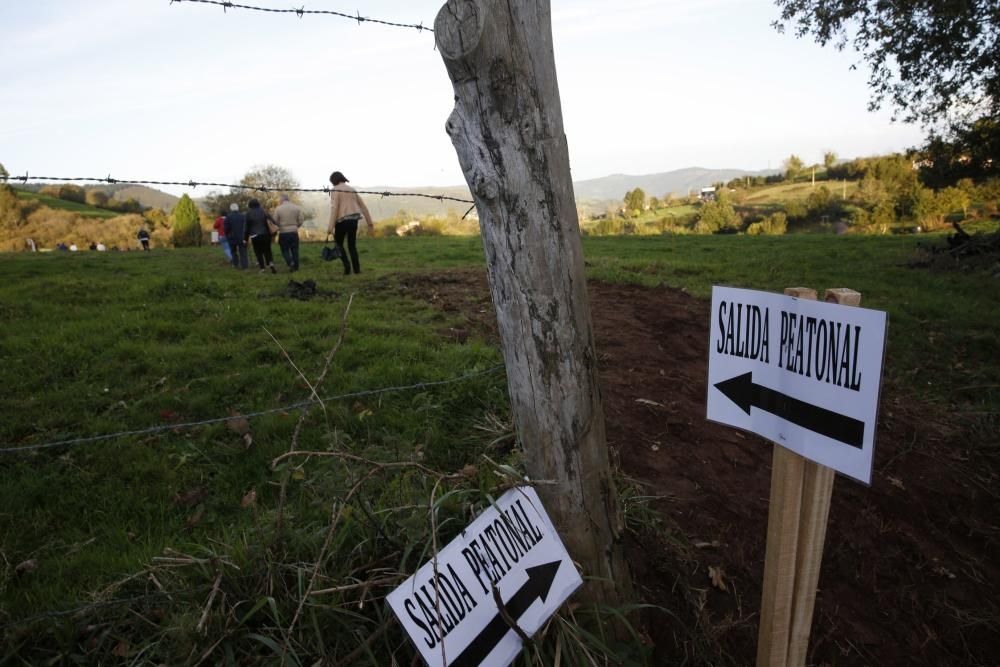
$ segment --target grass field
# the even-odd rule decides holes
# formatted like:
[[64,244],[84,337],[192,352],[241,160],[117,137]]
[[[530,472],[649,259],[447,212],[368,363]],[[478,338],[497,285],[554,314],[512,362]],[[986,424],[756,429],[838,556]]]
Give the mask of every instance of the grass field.
[[[299,601],[312,586],[346,586],[368,577],[414,571],[436,540],[444,544],[518,463],[515,453],[488,466],[482,458],[510,429],[505,385],[497,349],[475,338],[461,344],[439,333],[455,323],[451,316],[407,297],[402,275],[483,264],[479,238],[363,239],[363,275],[346,278],[318,259],[319,245],[306,245],[299,280],[316,279],[321,294],[305,302],[284,295],[287,276],[233,271],[215,248],[137,253],[15,254],[0,265],[0,344],[5,362],[0,369],[0,447],[10,449],[155,427],[157,431],[0,455],[0,646],[0,660],[67,661],[126,655],[175,665],[205,654],[209,662],[236,662],[248,644],[279,655],[286,636],[296,661],[343,656],[359,648],[366,664],[384,664],[401,643],[398,630],[388,630],[385,606],[357,589],[302,606]],[[895,379],[934,402],[994,414],[999,408],[1000,291],[994,278],[968,271],[931,272],[907,267],[918,242],[936,237],[784,236],[657,236],[584,239],[589,277],[611,282],[674,286],[706,299],[713,283],[777,291],[787,286],[850,287],[862,292],[865,306],[890,312],[888,352]],[[249,420],[249,445],[239,423],[174,428],[179,424],[279,408],[306,400],[335,348],[320,397],[384,388],[411,388],[338,400],[311,411],[298,432],[299,410],[288,408]],[[139,596],[139,603],[91,608],[83,613],[92,630],[82,639],[72,616],[31,618],[47,612]],[[270,461],[291,449],[345,452],[356,459],[291,457],[273,469]],[[221,581],[226,598],[210,614],[204,600]],[[450,474],[474,463],[462,479],[444,480],[415,466]],[[410,386],[477,373],[472,379],[439,386]],[[385,470],[369,462],[402,461],[413,467]],[[377,630],[381,635],[369,645],[362,640]]]
[[65,200],[38,192],[14,189],[18,197],[23,200],[34,200],[39,202],[43,205],[56,210],[64,210],[76,213],[84,217],[109,218],[115,217],[122,214],[117,212],[93,207],[89,205]]
[[748,195],[744,203],[748,205],[761,206],[769,206],[794,202],[804,202],[815,189],[825,186],[836,198],[849,198],[858,190],[859,181],[817,181],[815,187],[809,182],[785,183],[756,188]]

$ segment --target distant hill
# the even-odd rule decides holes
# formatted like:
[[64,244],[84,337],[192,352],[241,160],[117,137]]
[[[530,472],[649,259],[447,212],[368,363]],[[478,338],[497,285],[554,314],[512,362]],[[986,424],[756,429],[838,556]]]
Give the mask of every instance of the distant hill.
[[124,202],[130,198],[134,199],[145,207],[158,208],[170,213],[180,198],[146,186],[119,184],[113,185],[86,186],[85,190],[102,190],[114,199]]
[[601,201],[621,203],[625,193],[637,187],[641,188],[648,195],[662,198],[668,194],[683,196],[717,182],[727,182],[737,177],[766,175],[778,172],[772,171],[750,171],[735,169],[711,169],[696,167],[692,167],[666,172],[641,175],[616,174],[604,177],[574,182],[575,195],[579,203]]
[[[122,184],[90,184],[81,186],[84,191],[92,191],[97,190],[105,192],[110,197],[119,201],[126,201],[131,197],[145,207],[159,208],[169,213],[180,199],[177,197],[153,188],[138,185]],[[39,192],[44,186],[58,184],[54,183],[35,183],[18,185],[18,189],[27,192]]]
[[[683,195],[721,181],[725,182],[741,176],[758,176],[776,172],[691,167],[662,173],[638,175],[617,174],[574,182],[575,195],[579,206],[589,213],[601,212],[608,206],[620,205],[627,191],[640,187],[650,196],[663,197],[668,194]],[[463,215],[469,206],[458,202],[440,201],[421,197],[389,197],[383,198],[373,195],[366,195],[365,200],[375,218],[380,219],[393,216],[402,209],[416,216],[429,215],[445,216],[450,208]],[[364,190],[398,192],[418,192],[427,194],[448,196],[463,199],[471,199],[471,194],[466,186],[404,188],[381,186],[358,186]],[[325,194],[304,196],[305,207],[312,212],[316,219],[325,224],[328,213],[328,199]]]
[[[462,216],[471,205],[460,202],[448,201],[440,201],[432,198],[415,196],[398,196],[384,197],[366,194],[362,196],[374,218],[380,220],[394,216],[401,210],[417,217],[428,215],[445,217],[450,209]],[[471,201],[472,197],[467,187],[461,186],[437,187],[419,187],[357,186],[358,190],[398,193],[418,193],[451,197]],[[325,229],[329,216],[329,196],[322,193],[303,193],[301,198],[306,216],[313,221],[306,225]]]
[[21,200],[35,200],[44,206],[54,209],[70,211],[83,217],[96,218],[111,218],[122,214],[117,212],[96,208],[88,205],[61,199],[35,191],[19,188],[14,188],[15,193]]

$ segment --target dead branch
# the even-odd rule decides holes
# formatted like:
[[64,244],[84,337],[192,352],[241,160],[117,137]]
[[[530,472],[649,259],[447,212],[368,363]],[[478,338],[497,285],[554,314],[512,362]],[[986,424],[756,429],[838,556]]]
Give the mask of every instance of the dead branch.
[[203,633],[208,617],[210,609],[219,590],[223,574],[221,570],[220,570],[217,575],[203,613],[196,627],[196,632]]

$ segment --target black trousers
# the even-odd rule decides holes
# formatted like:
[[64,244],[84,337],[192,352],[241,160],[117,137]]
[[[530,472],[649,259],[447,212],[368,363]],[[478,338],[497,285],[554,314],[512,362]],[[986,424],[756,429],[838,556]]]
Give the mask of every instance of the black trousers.
[[[360,266],[356,243],[358,223],[357,219],[339,221],[335,224],[334,237],[335,244],[341,251],[341,259],[343,263],[345,274],[351,274],[352,265],[354,273],[360,273]],[[344,241],[346,237],[348,252],[344,253]],[[348,259],[349,252],[350,262]]]
[[273,258],[271,246],[271,235],[259,234],[251,238],[253,249],[260,269],[264,269],[267,266],[273,266]]

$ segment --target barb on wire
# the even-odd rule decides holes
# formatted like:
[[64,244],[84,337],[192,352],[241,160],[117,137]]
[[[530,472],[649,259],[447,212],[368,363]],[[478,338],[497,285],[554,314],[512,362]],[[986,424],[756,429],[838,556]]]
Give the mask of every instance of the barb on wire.
[[129,436],[146,435],[160,432],[186,429],[225,422],[242,418],[247,419],[305,408],[320,403],[324,404],[340,400],[440,386],[461,382],[485,375],[494,373],[504,368],[502,363],[487,369],[443,380],[419,382],[414,384],[365,390],[303,401],[280,407],[242,414],[183,423],[162,425],[93,436],[80,437],[32,445],[0,448],[0,454],[38,450],[83,444]]
[[355,15],[329,10],[307,10],[303,7],[287,9],[281,9],[239,4],[226,0],[171,0],[170,4],[185,2],[193,2],[221,6],[226,13],[229,8],[241,9],[272,13],[287,13],[294,14],[301,18],[306,14],[331,15],[355,21],[360,25],[366,22],[395,27],[411,28],[420,32],[425,31],[434,32],[431,28],[423,26],[422,22],[418,24],[407,24],[382,20],[363,16],[357,10]]
[[[265,186],[221,183],[217,182],[201,182],[190,180],[186,182],[178,181],[120,179],[112,178],[110,174],[105,177],[67,177],[45,176],[30,176],[26,170],[25,175],[9,175],[7,180],[24,182],[33,181],[104,183],[115,184],[173,186],[189,187],[193,189],[202,186],[228,188],[232,190],[248,190],[262,192],[319,192],[327,194],[344,190],[326,187],[320,188],[269,188]],[[435,195],[423,193],[356,190],[351,190],[358,193],[386,197],[419,197],[437,200],[441,202],[448,201],[475,205],[473,200],[442,195]]]

